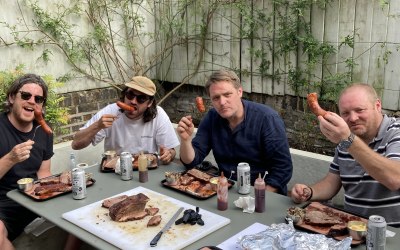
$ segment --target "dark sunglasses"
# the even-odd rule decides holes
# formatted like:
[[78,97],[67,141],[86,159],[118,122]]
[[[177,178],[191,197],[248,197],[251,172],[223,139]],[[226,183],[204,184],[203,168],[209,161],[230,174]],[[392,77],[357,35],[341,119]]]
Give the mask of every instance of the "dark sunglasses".
[[[24,100],[30,100],[32,96],[32,94],[28,92],[20,91],[18,92],[21,94],[21,98]],[[46,99],[42,96],[36,96],[38,95],[34,96],[34,99],[36,104],[40,104],[44,102],[45,100]]]
[[135,94],[131,91],[127,91],[125,95],[128,100],[134,100],[132,99],[136,98],[136,101],[140,104],[142,104],[147,101],[150,100],[151,97],[147,95],[137,95]]

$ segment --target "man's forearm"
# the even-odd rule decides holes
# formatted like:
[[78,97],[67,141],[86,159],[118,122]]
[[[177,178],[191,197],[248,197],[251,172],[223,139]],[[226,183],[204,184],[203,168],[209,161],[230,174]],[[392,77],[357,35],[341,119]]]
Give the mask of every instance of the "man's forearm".
[[180,157],[183,162],[183,163],[187,164],[191,163],[194,159],[195,155],[195,153],[190,140],[188,141],[181,141],[180,150]]
[[368,173],[371,176],[380,183],[388,188],[392,190],[398,190],[400,187],[400,162],[386,158],[369,148],[360,138],[356,136],[354,142],[350,147],[349,152],[353,157]]
[[73,149],[76,150],[82,149],[88,146],[91,142],[100,129],[97,129],[97,128],[96,124],[92,124],[92,125],[85,129],[78,131],[75,135],[71,146],[72,146]]

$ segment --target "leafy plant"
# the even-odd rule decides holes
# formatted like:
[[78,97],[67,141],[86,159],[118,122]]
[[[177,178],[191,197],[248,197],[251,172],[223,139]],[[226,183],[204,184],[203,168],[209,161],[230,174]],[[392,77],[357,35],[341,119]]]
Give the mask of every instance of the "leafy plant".
[[[51,126],[55,135],[61,135],[64,131],[60,128],[62,124],[63,125],[67,124],[69,120],[68,115],[68,108],[59,106],[65,98],[58,95],[55,91],[56,88],[61,86],[64,84],[55,80],[51,75],[45,75],[41,77],[46,83],[48,87],[48,94],[47,98],[45,119]],[[6,101],[7,96],[6,95],[8,89],[15,80],[16,79],[24,74],[23,65],[18,65],[14,70],[6,71],[0,71],[0,101],[2,104]],[[0,111],[3,112],[3,105],[0,107]]]

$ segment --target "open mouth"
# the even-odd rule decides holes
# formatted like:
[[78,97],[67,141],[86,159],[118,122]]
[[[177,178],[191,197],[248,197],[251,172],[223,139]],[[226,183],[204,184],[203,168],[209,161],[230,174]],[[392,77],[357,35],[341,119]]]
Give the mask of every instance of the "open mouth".
[[30,107],[23,107],[23,108],[25,111],[33,113],[34,112],[34,108]]

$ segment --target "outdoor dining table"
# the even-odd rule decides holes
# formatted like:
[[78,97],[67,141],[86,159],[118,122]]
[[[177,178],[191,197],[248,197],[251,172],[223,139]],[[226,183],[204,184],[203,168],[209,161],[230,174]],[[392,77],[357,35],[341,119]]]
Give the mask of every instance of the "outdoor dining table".
[[[204,246],[216,246],[257,222],[266,225],[270,225],[276,223],[285,223],[285,217],[287,208],[295,205],[289,197],[284,196],[274,193],[266,192],[266,208],[264,213],[245,213],[240,209],[234,206],[233,202],[243,195],[238,193],[235,186],[229,190],[229,205],[227,210],[221,212],[217,208],[217,198],[216,196],[203,200],[196,199],[190,196],[165,187],[160,182],[165,179],[165,172],[177,172],[185,170],[184,166],[177,162],[173,162],[168,165],[163,165],[153,170],[149,170],[149,181],[145,183],[139,182],[138,172],[134,172],[133,180],[125,181],[121,180],[120,176],[114,173],[104,173],[100,171],[98,166],[93,166],[86,169],[86,172],[93,173],[93,179],[95,179],[95,184],[87,188],[87,198],[80,200],[74,200],[71,193],[40,202],[32,199],[17,190],[13,190],[8,192],[7,196],[68,232],[78,237],[95,248],[104,250],[111,249],[117,249],[117,247],[74,224],[62,218],[62,214],[116,195],[140,186],[181,201],[230,219],[230,223],[198,240],[183,249],[198,249]],[[397,249],[400,244],[400,230],[396,228],[390,228],[390,230],[396,232],[396,236],[392,238],[387,238],[386,249]],[[353,248],[354,249],[365,249],[365,243]],[[250,195],[255,196],[251,192]]]

